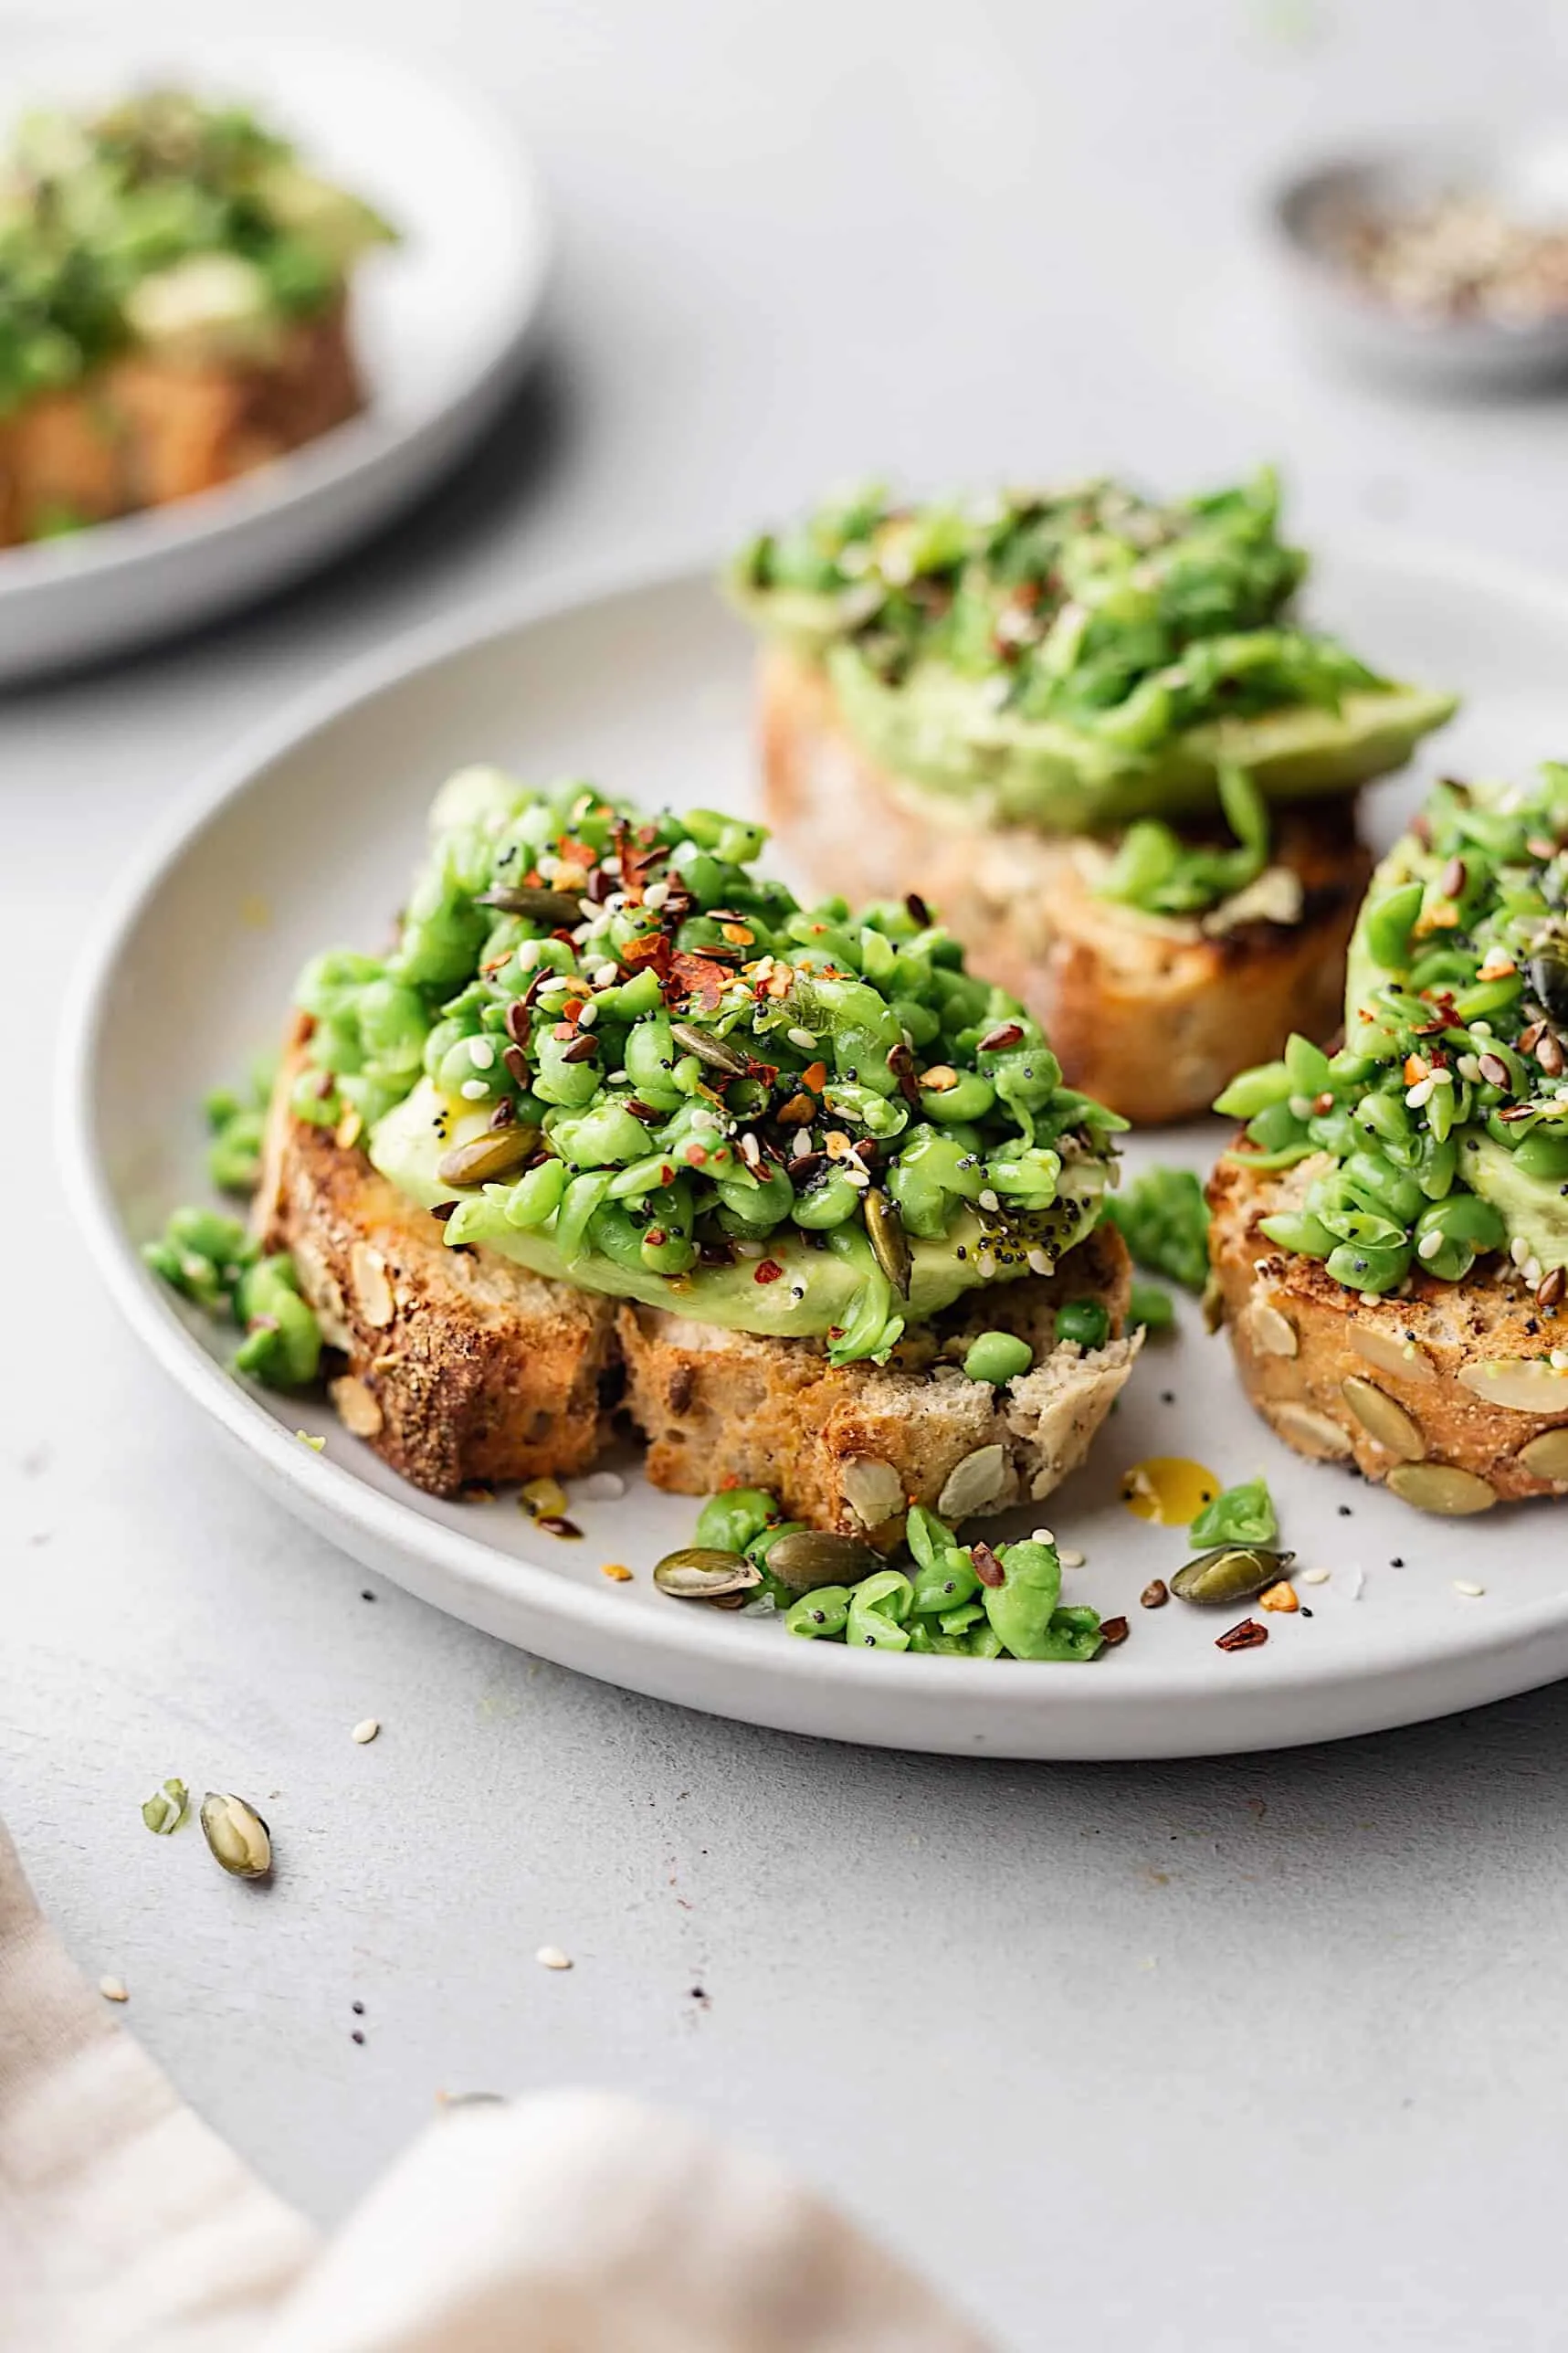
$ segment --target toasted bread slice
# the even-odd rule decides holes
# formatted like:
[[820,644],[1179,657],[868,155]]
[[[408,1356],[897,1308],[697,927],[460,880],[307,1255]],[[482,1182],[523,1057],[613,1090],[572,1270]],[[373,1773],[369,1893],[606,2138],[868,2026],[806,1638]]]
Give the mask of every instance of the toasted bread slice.
[[395,1190],[353,1145],[292,1116],[287,1097],[297,1060],[287,1058],[272,1106],[255,1222],[266,1247],[292,1252],[303,1294],[317,1312],[327,1343],[347,1360],[330,1392],[344,1424],[413,1483],[436,1494],[454,1494],[470,1483],[578,1472],[589,1469],[610,1438],[609,1409],[619,1386],[613,1301],[545,1280],[489,1252],[447,1247],[439,1222]]
[[[648,1475],[658,1487],[700,1494],[738,1480],[771,1489],[791,1518],[893,1538],[910,1497],[964,1518],[1048,1493],[1080,1460],[1129,1373],[1139,1342],[1124,1334],[1131,1271],[1120,1234],[1105,1227],[1072,1251],[1056,1274],[1002,1284],[911,1334],[892,1363],[831,1369],[822,1345],[729,1332],[542,1278],[480,1247],[448,1248],[439,1223],[382,1179],[354,1144],[295,1118],[288,1100],[298,1053],[287,1059],[272,1107],[255,1223],[267,1247],[292,1251],[302,1291],[347,1366],[330,1388],[344,1424],[418,1487],[448,1495],[470,1483],[584,1472],[609,1439],[611,1409],[624,1385],[630,1419],[649,1440]],[[1002,1390],[967,1379],[955,1360],[977,1332],[1004,1327],[1030,1339],[1037,1366]],[[1055,1310],[1066,1299],[1097,1298],[1107,1309],[1111,1337],[1096,1352],[1055,1340]]]
[[1448,1514],[1481,1510],[1493,1502],[1568,1493],[1568,1355],[1554,1367],[1552,1350],[1568,1351],[1568,1314],[1542,1312],[1528,1285],[1506,1260],[1485,1261],[1458,1285],[1415,1272],[1407,1295],[1373,1299],[1342,1289],[1316,1261],[1282,1252],[1258,1229],[1260,1219],[1296,1208],[1321,1162],[1278,1173],[1254,1172],[1223,1162],[1210,1181],[1211,1256],[1223,1317],[1247,1395],[1279,1436],[1301,1454],[1349,1463],[1421,1507]]
[[[759,1339],[637,1306],[623,1306],[617,1329],[627,1374],[627,1409],[648,1442],[647,1475],[659,1488],[698,1495],[731,1482],[759,1486],[777,1494],[791,1518],[891,1542],[910,1501],[959,1520],[1046,1496],[1079,1463],[1131,1369],[1139,1341],[1124,1335],[1131,1268],[1120,1233],[1103,1226],[1070,1252],[1052,1277],[1029,1277],[960,1302],[931,1324],[911,1331],[885,1367],[865,1363],[835,1369],[816,1345]],[[1032,1369],[1000,1390],[965,1377],[960,1365],[969,1342],[984,1329],[1006,1329],[1027,1340],[1036,1353]],[[1056,1309],[1068,1299],[1098,1299],[1109,1312],[1111,1337],[1094,1352],[1055,1340]]]
[[292,324],[267,360],[189,362],[135,350],[106,364],[79,386],[34,398],[0,426],[0,545],[32,538],[64,518],[84,524],[163,504],[232,480],[315,438],[360,410],[363,397],[348,336],[345,303],[340,301],[319,316]]
[[809,865],[820,885],[855,900],[899,897],[912,890],[928,900],[966,948],[971,968],[1023,997],[1046,1029],[1068,1080],[1140,1124],[1158,1124],[1204,1113],[1237,1071],[1277,1056],[1291,1030],[1326,1038],[1341,1020],[1345,954],[1373,859],[1357,835],[1353,795],[1275,812],[1273,875],[1255,888],[1252,914],[1240,895],[1221,931],[1193,921],[1152,917],[1099,898],[1095,886],[1110,857],[1106,845],[1079,837],[1051,837],[1021,827],[976,828],[955,804],[889,776],[858,748],[841,725],[826,673],[785,651],[769,649],[761,667],[762,735],[768,811],[786,847]]

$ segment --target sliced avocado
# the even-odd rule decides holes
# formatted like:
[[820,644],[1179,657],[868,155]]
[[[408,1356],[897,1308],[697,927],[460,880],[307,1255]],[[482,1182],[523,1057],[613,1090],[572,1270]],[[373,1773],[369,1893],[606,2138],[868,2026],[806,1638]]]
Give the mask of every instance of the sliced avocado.
[[1520,1170],[1513,1154],[1483,1133],[1468,1135],[1463,1149],[1463,1176],[1473,1191],[1497,1209],[1507,1225],[1510,1240],[1523,1240],[1544,1272],[1568,1265],[1568,1200],[1558,1181],[1531,1177]]
[[1143,817],[1182,818],[1218,808],[1217,768],[1226,762],[1246,767],[1269,799],[1289,800],[1343,792],[1404,765],[1421,738],[1452,716],[1458,698],[1405,685],[1349,693],[1338,712],[1300,706],[1212,723],[1185,731],[1154,754],[1131,754],[1099,737],[1053,723],[1026,722],[989,707],[983,684],[941,663],[917,665],[899,686],[884,685],[851,646],[837,643],[826,659],[845,722],[858,743],[886,769],[959,801],[977,826],[1005,820],[1053,832],[1114,830]]
[[[508,1187],[459,1194],[461,1210],[446,1229],[448,1240],[479,1243],[539,1274],[613,1296],[625,1297],[715,1326],[780,1338],[819,1336],[847,1324],[861,1278],[855,1267],[786,1226],[767,1237],[763,1256],[671,1278],[631,1270],[591,1250],[566,1267],[548,1229],[520,1230],[507,1223],[502,1206]],[[373,1164],[403,1195],[427,1208],[454,1198],[455,1188],[437,1175],[437,1161],[449,1145],[437,1131],[444,1099],[425,1081],[373,1131],[369,1152]],[[926,1321],[984,1280],[979,1271],[982,1223],[967,1211],[940,1241],[909,1237],[912,1268],[905,1315],[910,1322]],[[1092,1226],[1098,1203],[1089,1199],[1075,1204],[1074,1241]],[[1030,1271],[1021,1253],[1014,1265],[996,1265],[992,1281],[1008,1280]],[[782,1271],[758,1279],[769,1265]]]

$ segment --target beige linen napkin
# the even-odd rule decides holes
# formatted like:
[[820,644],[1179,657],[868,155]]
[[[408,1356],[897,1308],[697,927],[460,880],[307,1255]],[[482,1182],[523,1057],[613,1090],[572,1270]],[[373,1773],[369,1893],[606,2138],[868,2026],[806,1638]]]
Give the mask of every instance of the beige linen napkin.
[[456,2105],[437,2118],[323,2252],[312,2230],[262,2187],[187,2107],[79,1976],[37,1913],[7,1837],[0,1826],[0,2353],[984,2353],[984,2341],[879,2248],[769,2162],[725,2144],[700,2126],[607,2094],[561,2091],[518,2103]]

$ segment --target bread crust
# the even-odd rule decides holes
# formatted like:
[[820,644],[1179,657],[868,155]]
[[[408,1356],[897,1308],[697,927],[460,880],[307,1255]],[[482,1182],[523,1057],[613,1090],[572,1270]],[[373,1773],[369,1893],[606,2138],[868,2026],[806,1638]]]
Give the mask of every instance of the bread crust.
[[[1209,1183],[1211,1258],[1219,1307],[1247,1395],[1279,1437],[1301,1454],[1342,1461],[1420,1504],[1426,1465],[1464,1472],[1499,1501],[1568,1493],[1568,1366],[1553,1377],[1551,1350],[1568,1350],[1568,1314],[1544,1313],[1507,1260],[1485,1260],[1458,1285],[1415,1272],[1406,1296],[1372,1299],[1343,1290],[1317,1261],[1280,1251],[1259,1229],[1259,1219],[1297,1207],[1320,1162],[1277,1173],[1255,1172],[1222,1161]],[[1481,1368],[1499,1364],[1536,1363],[1543,1370],[1523,1377],[1563,1391],[1557,1409],[1529,1410],[1492,1401],[1497,1378]],[[1544,1453],[1561,1475],[1548,1475],[1526,1452],[1552,1432],[1561,1434]],[[1457,1509],[1484,1509],[1488,1498],[1478,1489]]]
[[[1079,1461],[1128,1375],[1139,1343],[1125,1334],[1131,1269],[1120,1234],[1103,1227],[1077,1247],[1056,1274],[1001,1284],[912,1333],[889,1365],[830,1368],[823,1345],[728,1332],[542,1278],[481,1247],[448,1248],[440,1224],[381,1177],[350,1137],[297,1119],[289,1099],[308,1024],[297,1027],[273,1100],[254,1223],[267,1248],[291,1250],[301,1287],[344,1366],[328,1386],[344,1424],[416,1486],[447,1496],[472,1483],[586,1472],[608,1440],[617,1399],[647,1442],[649,1480],[672,1493],[704,1493],[733,1482],[768,1487],[792,1519],[894,1541],[908,1499],[938,1504],[960,1466],[982,1456],[959,1481],[966,1517],[1047,1493]],[[966,1378],[954,1360],[977,1331],[1018,1331],[1036,1348],[1036,1366],[1001,1391]],[[1111,1337],[1098,1352],[1055,1343],[1055,1309],[1066,1299],[1098,1298],[1107,1308]]]
[[1327,1038],[1341,1018],[1346,949],[1372,867],[1371,852],[1357,836],[1353,795],[1277,811],[1273,858],[1300,878],[1303,917],[1294,924],[1254,920],[1211,938],[1195,924],[1150,918],[1100,899],[1093,883],[1106,854],[1100,845],[1014,826],[978,828],[945,812],[940,797],[889,776],[854,744],[842,725],[826,672],[777,648],[761,659],[760,710],[767,812],[787,848],[813,871],[819,884],[853,900],[897,898],[912,890],[929,901],[967,949],[970,967],[1020,997],[1043,1025],[1068,1080],[1139,1124],[1161,1124],[1204,1113],[1237,1071],[1277,1056],[1290,1030]]
[[236,479],[306,443],[360,411],[364,399],[349,338],[346,302],[342,298],[326,311],[289,325],[267,360],[196,363],[132,350],[107,363],[79,386],[35,398],[0,426],[0,545],[29,539],[61,508],[88,523],[163,504]]

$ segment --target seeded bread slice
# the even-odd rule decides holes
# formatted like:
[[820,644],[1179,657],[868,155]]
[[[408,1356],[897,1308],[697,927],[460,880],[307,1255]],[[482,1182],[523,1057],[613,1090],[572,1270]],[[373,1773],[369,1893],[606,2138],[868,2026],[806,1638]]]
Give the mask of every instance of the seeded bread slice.
[[[1120,1233],[1105,1226],[1071,1251],[1052,1277],[1028,1277],[956,1304],[931,1324],[911,1331],[885,1367],[864,1363],[835,1369],[816,1344],[767,1341],[630,1304],[621,1307],[617,1329],[627,1376],[627,1409],[648,1442],[647,1475],[663,1489],[697,1495],[731,1482],[763,1487],[777,1495],[791,1518],[890,1544],[909,1502],[919,1502],[955,1521],[1045,1497],[1079,1463],[1130,1372],[1140,1341],[1124,1334],[1131,1268]],[[960,1366],[969,1342],[984,1329],[1005,1329],[1027,1340],[1037,1358],[1030,1371],[1000,1389],[966,1378]],[[1098,1351],[1055,1340],[1056,1310],[1068,1299],[1098,1299],[1108,1310],[1111,1336]]]
[[[830,1368],[823,1345],[734,1334],[543,1279],[482,1248],[448,1248],[440,1224],[382,1179],[353,1143],[293,1117],[288,1093],[299,1062],[297,1039],[274,1096],[255,1224],[268,1248],[289,1249],[330,1345],[346,1360],[330,1390],[343,1423],[418,1487],[448,1495],[471,1483],[585,1472],[609,1439],[612,1409],[623,1391],[632,1422],[648,1440],[647,1475],[658,1487],[703,1494],[728,1479],[769,1487],[793,1519],[890,1538],[910,1496],[961,1518],[1047,1493],[1079,1462],[1130,1372],[1139,1340],[1124,1335],[1131,1271],[1120,1234],[1102,1228],[1072,1251],[1056,1274],[1005,1284],[911,1334],[890,1365]],[[973,1335],[989,1327],[1017,1332],[1036,1349],[1036,1367],[1001,1391],[966,1378],[957,1362]],[[1106,1307],[1112,1337],[1097,1352],[1055,1342],[1055,1311],[1065,1299],[1097,1299]]]
[[1220,1307],[1247,1394],[1278,1435],[1301,1454],[1351,1464],[1421,1508],[1451,1514],[1484,1510],[1496,1501],[1568,1493],[1568,1313],[1541,1311],[1529,1286],[1506,1260],[1486,1260],[1460,1284],[1447,1284],[1417,1271],[1407,1296],[1371,1300],[1343,1290],[1316,1261],[1281,1252],[1258,1229],[1260,1219],[1296,1208],[1321,1163],[1306,1162],[1289,1171],[1261,1174],[1222,1163],[1210,1181],[1211,1256]]
[[397,1192],[354,1146],[291,1115],[287,1094],[298,1060],[287,1056],[272,1107],[255,1223],[267,1249],[291,1250],[302,1290],[343,1364],[329,1388],[344,1425],[417,1487],[447,1496],[470,1484],[589,1470],[610,1438],[610,1409],[619,1387],[613,1301],[546,1280],[489,1252],[447,1247],[439,1222]]
[[[1373,859],[1358,835],[1353,795],[1274,812],[1274,868],[1232,906],[1225,931],[1206,932],[1197,922],[1152,917],[1099,898],[1095,886],[1110,857],[1108,845],[1081,837],[1050,837],[1019,826],[976,827],[961,807],[889,775],[858,749],[842,726],[826,673],[786,652],[771,649],[762,659],[760,702],[767,812],[784,843],[825,888],[859,901],[921,894],[967,947],[970,967],[1021,997],[1042,1023],[1068,1080],[1142,1125],[1204,1113],[1237,1071],[1277,1056],[1291,1029],[1324,1039],[1342,1019],[1345,954]],[[1299,921],[1277,920],[1297,903]]]
[[341,301],[317,317],[289,326],[266,360],[189,363],[135,350],[106,364],[79,386],[34,398],[0,425],[0,545],[32,537],[61,513],[84,524],[163,504],[235,479],[311,440],[361,409],[363,394],[348,336],[345,305]]

